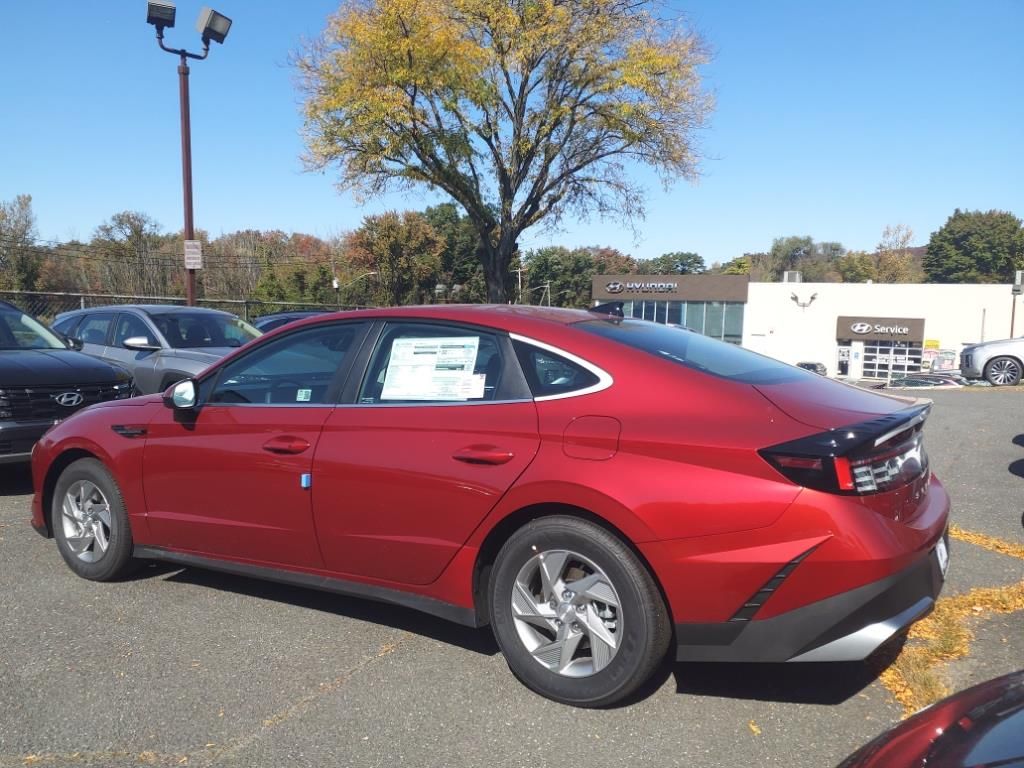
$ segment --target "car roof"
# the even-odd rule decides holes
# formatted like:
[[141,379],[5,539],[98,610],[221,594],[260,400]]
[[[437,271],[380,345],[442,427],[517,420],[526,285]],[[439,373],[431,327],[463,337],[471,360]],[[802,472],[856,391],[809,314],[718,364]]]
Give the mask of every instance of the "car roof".
[[147,314],[173,314],[185,312],[197,312],[221,314],[232,314],[221,310],[205,307],[177,305],[149,304],[113,304],[75,310],[60,314],[64,315],[127,310],[134,310],[143,312]]
[[288,327],[294,328],[303,325],[320,323],[335,317],[379,319],[412,319],[459,322],[505,329],[511,332],[528,333],[532,330],[555,326],[565,327],[580,322],[605,318],[604,314],[597,314],[584,310],[524,305],[462,305],[441,304],[374,308],[323,314],[297,320]]

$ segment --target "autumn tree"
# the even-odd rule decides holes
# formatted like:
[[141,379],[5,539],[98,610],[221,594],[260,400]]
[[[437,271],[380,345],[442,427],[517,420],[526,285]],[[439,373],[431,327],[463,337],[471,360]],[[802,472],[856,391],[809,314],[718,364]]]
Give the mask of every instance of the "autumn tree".
[[23,290],[35,289],[43,260],[43,250],[35,244],[36,236],[35,217],[32,208],[32,199],[30,195],[22,194],[9,201],[0,201],[0,288]]
[[987,283],[1012,282],[1015,270],[1024,268],[1024,231],[1021,220],[1009,212],[997,211],[961,211],[957,208],[943,226],[931,235],[923,262],[923,266],[928,282],[960,283],[975,282]]
[[307,161],[311,168],[338,167],[339,187],[365,197],[394,189],[422,187],[443,192],[462,207],[477,233],[489,301],[504,302],[510,294],[510,267],[521,233],[538,224],[554,225],[566,214],[610,215],[632,221],[642,215],[642,188],[627,175],[629,164],[650,165],[667,182],[697,176],[696,131],[703,126],[712,102],[702,89],[698,69],[708,58],[701,39],[680,21],[665,18],[664,7],[650,0],[344,0],[322,37],[297,56],[305,102]]
[[438,280],[445,243],[421,213],[407,211],[401,214],[394,212],[365,217],[361,226],[346,238],[345,248],[347,261],[363,270],[376,272],[373,279],[378,288],[376,297],[377,303],[395,305],[424,303],[430,300]]
[[924,275],[923,269],[915,257],[911,246],[914,236],[913,230],[909,226],[898,224],[885,227],[880,241],[876,249],[874,282],[883,283],[917,283],[922,282]]

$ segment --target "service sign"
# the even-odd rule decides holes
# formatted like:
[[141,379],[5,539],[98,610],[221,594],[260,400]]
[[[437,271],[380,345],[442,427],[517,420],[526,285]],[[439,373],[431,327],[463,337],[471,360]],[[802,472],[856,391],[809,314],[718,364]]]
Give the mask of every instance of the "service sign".
[[924,338],[924,319],[918,318],[896,318],[858,317],[840,316],[837,320],[837,329],[836,336],[838,340],[883,340],[913,342],[921,342]]

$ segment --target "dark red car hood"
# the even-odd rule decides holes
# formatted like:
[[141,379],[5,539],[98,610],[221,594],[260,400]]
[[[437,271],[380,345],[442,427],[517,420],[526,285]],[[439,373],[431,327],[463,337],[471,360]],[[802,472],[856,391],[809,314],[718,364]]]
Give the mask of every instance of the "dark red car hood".
[[911,398],[896,397],[882,394],[818,376],[813,376],[778,384],[758,384],[754,387],[773,404],[793,419],[813,427],[827,430],[850,425],[911,407],[921,401]]

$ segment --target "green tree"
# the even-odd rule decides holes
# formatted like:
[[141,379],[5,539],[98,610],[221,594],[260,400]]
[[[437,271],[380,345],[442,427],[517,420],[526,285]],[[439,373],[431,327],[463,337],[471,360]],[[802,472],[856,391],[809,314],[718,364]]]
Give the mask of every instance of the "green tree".
[[923,262],[923,266],[927,281],[935,283],[985,283],[1012,282],[1015,270],[1024,268],[1024,231],[1021,220],[1009,212],[992,210],[987,212],[975,211],[963,211],[956,209],[943,226],[931,235]]
[[445,240],[445,248],[441,256],[441,279],[448,297],[463,303],[481,302],[486,300],[486,287],[483,277],[479,237],[469,218],[459,213],[458,206],[452,202],[426,208],[423,214],[436,233]]
[[843,282],[862,283],[870,281],[874,282],[877,277],[877,263],[873,255],[863,251],[852,251],[844,254],[837,259],[836,266]]
[[36,287],[43,261],[44,250],[36,245],[36,228],[31,195],[22,194],[9,201],[0,201],[0,287],[18,290],[31,290]]
[[631,221],[642,215],[642,188],[627,175],[627,163],[655,168],[666,181],[697,176],[695,136],[711,109],[711,99],[702,89],[698,69],[708,59],[702,40],[679,21],[667,18],[662,6],[650,0],[344,0],[321,39],[296,57],[305,97],[307,161],[311,168],[338,167],[341,188],[366,196],[392,189],[420,186],[444,192],[463,208],[477,233],[489,301],[504,302],[511,293],[510,269],[521,233],[542,222],[553,224],[568,213],[611,215]]
[[361,227],[350,234],[346,240],[346,255],[349,263],[364,270],[376,272],[375,279],[377,303],[396,305],[425,303],[431,300],[441,270],[441,255],[445,248],[445,240],[435,232],[423,214],[408,211],[401,214],[390,212],[364,218]]
[[696,253],[690,252],[670,252],[649,260],[640,260],[637,265],[640,272],[647,274],[701,274],[707,271],[704,259]]
[[529,281],[524,292],[523,303],[541,303],[559,306],[584,308],[591,304],[593,276],[601,274],[626,274],[638,272],[638,261],[612,247],[588,247],[569,249],[559,246],[552,246],[528,252],[524,261]]
[[182,242],[176,237],[163,235],[159,223],[145,213],[136,211],[124,211],[115,214],[96,228],[89,249],[100,257],[98,279],[106,291],[146,296],[167,295],[180,284],[183,261],[180,248],[174,248],[174,244]]

